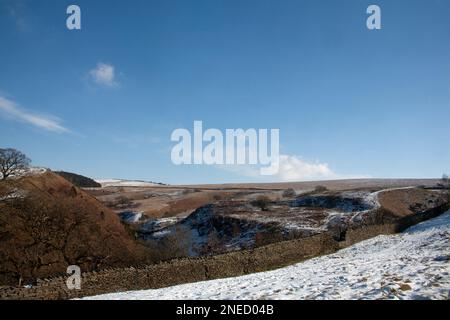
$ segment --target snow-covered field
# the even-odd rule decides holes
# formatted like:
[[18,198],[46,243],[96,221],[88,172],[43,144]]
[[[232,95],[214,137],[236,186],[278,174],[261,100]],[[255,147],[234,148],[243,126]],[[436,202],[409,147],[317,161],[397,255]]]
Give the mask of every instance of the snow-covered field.
[[357,244],[333,254],[312,259],[302,263],[272,271],[253,274],[245,276],[180,285],[162,289],[115,293],[85,298],[89,299],[256,299],[449,299],[450,287],[450,210],[441,216],[412,227],[401,234],[377,237]]
[[95,181],[99,183],[104,187],[147,187],[158,186],[158,184],[156,183],[144,181],[125,180],[117,179],[96,179]]

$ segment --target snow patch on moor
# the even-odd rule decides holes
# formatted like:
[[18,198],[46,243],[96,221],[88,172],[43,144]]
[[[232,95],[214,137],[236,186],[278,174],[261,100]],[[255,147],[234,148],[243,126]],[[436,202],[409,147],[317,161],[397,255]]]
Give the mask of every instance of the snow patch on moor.
[[26,197],[27,193],[27,191],[15,188],[14,189],[7,193],[6,195],[0,196],[0,201],[3,201],[15,199],[22,199]]
[[104,187],[148,187],[159,186],[159,184],[151,182],[143,181],[128,180],[116,179],[96,179],[95,181],[99,183]]

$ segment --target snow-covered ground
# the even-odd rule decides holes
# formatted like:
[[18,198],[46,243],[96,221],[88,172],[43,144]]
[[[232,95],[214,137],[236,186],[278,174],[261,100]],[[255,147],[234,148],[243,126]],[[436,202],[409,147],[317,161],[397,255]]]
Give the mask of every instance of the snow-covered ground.
[[253,274],[245,276],[180,285],[161,289],[115,293],[85,298],[89,299],[254,299],[449,299],[450,287],[450,211],[438,217],[410,228],[401,234],[376,237],[349,247],[333,254],[312,259],[302,263],[272,271]]
[[[12,174],[7,178],[12,179],[18,179],[22,177],[28,176],[39,175],[44,173],[48,171],[48,169],[40,167],[31,167],[25,170],[20,170],[14,174]],[[22,199],[26,197],[28,193],[26,190],[22,190],[17,188],[14,188],[7,193],[5,194],[0,194],[0,201],[2,201],[14,199]],[[0,173],[0,178],[1,180],[2,176]]]
[[[18,170],[12,174],[7,178],[12,179],[16,179],[27,176],[39,175],[44,173],[48,171],[48,169],[47,168],[39,167],[28,167],[30,168]],[[0,172],[0,180],[3,176]]]
[[121,220],[127,223],[135,223],[142,219],[143,215],[143,213],[141,212],[125,211],[120,213],[119,214],[119,218],[120,216]]
[[2,201],[14,199],[21,199],[26,197],[27,193],[27,191],[15,188],[8,193],[0,196],[0,201]]
[[159,184],[151,182],[143,181],[128,180],[114,179],[96,179],[95,181],[99,183],[104,187],[139,187],[158,186]]

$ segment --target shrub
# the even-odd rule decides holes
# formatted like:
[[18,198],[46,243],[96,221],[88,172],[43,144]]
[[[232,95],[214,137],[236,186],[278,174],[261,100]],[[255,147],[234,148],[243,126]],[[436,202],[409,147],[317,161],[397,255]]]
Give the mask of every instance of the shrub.
[[320,185],[319,185],[315,187],[315,192],[323,192],[328,191],[327,187]]
[[288,198],[294,197],[296,194],[295,190],[291,188],[284,190],[282,194],[283,197]]
[[213,200],[218,201],[222,200],[223,198],[223,196],[219,194],[214,194],[213,196]]
[[128,198],[124,196],[120,196],[115,199],[115,201],[112,207],[121,208],[125,208],[132,207],[133,205],[133,201]]
[[270,202],[270,199],[266,196],[260,196],[255,199],[257,200],[254,200],[250,203],[254,206],[259,208],[263,211],[267,211],[268,210],[268,206]]

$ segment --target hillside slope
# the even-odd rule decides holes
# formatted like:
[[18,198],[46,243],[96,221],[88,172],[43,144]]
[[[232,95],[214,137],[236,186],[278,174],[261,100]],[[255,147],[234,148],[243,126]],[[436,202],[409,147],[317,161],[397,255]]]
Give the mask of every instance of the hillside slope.
[[82,188],[100,188],[102,185],[94,180],[90,178],[77,174],[68,172],[60,171],[55,172],[55,173],[61,176],[76,186]]
[[184,239],[178,244],[177,251],[182,255],[191,257],[216,254],[257,247],[276,242],[286,240],[310,237],[314,235],[328,233],[338,242],[348,241],[351,245],[357,236],[357,241],[368,239],[371,233],[367,228],[378,229],[378,235],[382,228],[389,229],[385,225],[397,226],[395,231],[401,231],[405,228],[435,216],[447,210],[449,201],[447,194],[441,190],[428,190],[416,187],[402,187],[402,188],[362,191],[330,191],[310,193],[293,198],[270,201],[266,200],[264,210],[248,201],[221,201],[198,208],[184,219],[178,220],[166,227],[161,227],[156,221],[140,222],[137,225],[139,236],[150,244],[156,242],[167,247],[176,243],[176,239]]
[[449,247],[450,231],[450,210],[447,213],[410,228],[401,234],[375,237],[332,254],[273,271],[253,274],[245,276],[181,285],[161,289],[124,292],[96,296],[85,299],[178,299],[182,300],[201,299],[372,299],[450,299],[450,251]]
[[32,175],[0,183],[0,285],[15,285],[32,281],[37,278],[43,278],[65,273],[68,265],[79,265],[83,271],[98,269],[111,266],[126,266],[144,262],[146,258],[146,250],[136,243],[115,214],[97,200],[53,172],[46,172],[42,174]]

